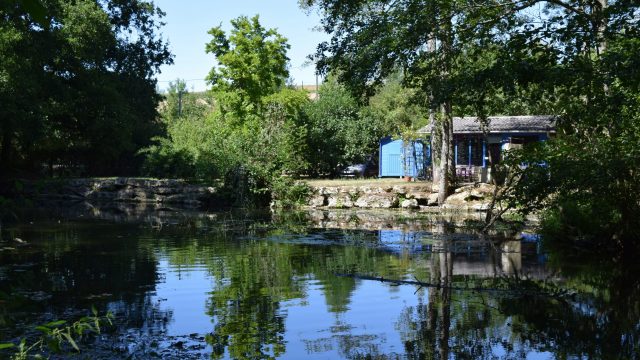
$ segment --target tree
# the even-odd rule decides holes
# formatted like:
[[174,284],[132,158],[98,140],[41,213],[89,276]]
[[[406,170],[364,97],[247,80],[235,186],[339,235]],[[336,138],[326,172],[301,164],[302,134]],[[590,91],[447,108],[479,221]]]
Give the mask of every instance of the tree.
[[338,170],[339,165],[344,165],[348,162],[355,160],[362,161],[361,156],[349,156],[347,149],[351,141],[355,141],[359,136],[353,138],[348,136],[359,129],[363,130],[367,127],[360,128],[359,107],[356,101],[346,89],[331,78],[320,87],[317,100],[308,104],[305,110],[309,117],[309,140],[311,152],[309,161],[314,164],[315,175],[334,175]]
[[369,99],[367,106],[363,107],[362,112],[363,116],[368,118],[367,122],[371,122],[379,129],[378,132],[383,136],[389,135],[400,136],[405,132],[412,130],[417,130],[426,125],[427,115],[424,110],[425,110],[424,98],[419,90],[404,86],[402,73],[397,72],[390,75],[376,91],[374,95]]
[[224,133],[210,120],[215,110],[213,97],[208,93],[191,93],[187,90],[185,82],[178,78],[175,82],[171,82],[160,108],[160,115],[165,135],[153,138],[155,143],[150,146],[143,148],[140,152],[145,158],[142,169],[144,174],[159,177],[197,178],[201,179],[219,177],[224,171],[226,163],[222,159],[220,141]]
[[204,118],[214,110],[215,101],[212,95],[208,92],[200,92],[192,93],[187,88],[186,81],[177,78],[174,82],[170,82],[166,93],[160,107],[160,111],[163,121],[168,124],[181,118]]
[[214,54],[218,63],[218,67],[213,67],[207,78],[220,101],[224,112],[233,111],[241,115],[261,108],[263,98],[274,93],[283,87],[288,76],[288,59],[286,53],[290,47],[286,39],[274,29],[265,29],[259,22],[257,15],[250,19],[245,16],[239,17],[231,21],[232,29],[228,37],[220,26],[212,28],[209,33],[213,38],[206,46],[206,52]]
[[[159,133],[155,122],[158,97],[156,93],[154,75],[162,64],[172,62],[165,42],[156,36],[163,13],[151,3],[144,1],[116,1],[102,2],[84,0],[75,2],[53,1],[43,3],[48,22],[36,22],[22,6],[1,7],[0,11],[2,34],[0,38],[0,52],[4,55],[0,66],[0,94],[5,105],[0,113],[0,160],[7,171],[3,171],[3,176],[19,170],[38,173],[42,164],[47,163],[52,170],[54,165],[90,174],[100,174],[135,171],[134,155],[138,148],[149,143],[151,136]],[[131,30],[137,36],[127,36]]]

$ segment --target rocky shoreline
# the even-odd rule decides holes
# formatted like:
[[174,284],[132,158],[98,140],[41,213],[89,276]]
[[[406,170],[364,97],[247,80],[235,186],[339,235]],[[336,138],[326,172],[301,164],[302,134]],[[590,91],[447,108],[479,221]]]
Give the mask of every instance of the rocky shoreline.
[[[25,181],[9,184],[0,184],[0,195],[10,197],[20,197],[25,199],[40,200],[100,202],[150,204],[158,206],[174,205],[187,208],[218,208],[226,204],[223,194],[215,187],[190,183],[179,179],[151,179],[119,177],[117,178],[83,178],[40,181]],[[487,211],[495,188],[491,185],[480,183],[462,186],[446,199],[444,206],[438,206],[437,193],[433,191],[430,183],[401,185],[376,184],[375,179],[370,185],[309,186],[309,193],[304,208],[319,209],[399,209],[436,212],[444,210],[470,212]]]
[[392,209],[396,208],[429,211],[436,209],[442,209],[466,211],[487,211],[495,188],[488,184],[479,183],[461,187],[455,190],[454,194],[449,196],[442,207],[438,207],[437,199],[439,195],[432,191],[432,184],[404,186],[400,185],[388,186],[367,185],[363,186],[324,186],[310,187],[310,194],[306,205],[311,208],[323,208],[342,209],[357,208],[380,209]]

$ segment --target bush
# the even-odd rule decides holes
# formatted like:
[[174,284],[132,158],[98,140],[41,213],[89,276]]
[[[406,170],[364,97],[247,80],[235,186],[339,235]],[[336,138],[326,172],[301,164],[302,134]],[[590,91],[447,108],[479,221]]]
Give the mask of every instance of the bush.
[[290,208],[306,204],[310,194],[310,188],[306,183],[293,180],[292,178],[286,177],[276,177],[272,179],[270,189],[275,206],[281,208]]

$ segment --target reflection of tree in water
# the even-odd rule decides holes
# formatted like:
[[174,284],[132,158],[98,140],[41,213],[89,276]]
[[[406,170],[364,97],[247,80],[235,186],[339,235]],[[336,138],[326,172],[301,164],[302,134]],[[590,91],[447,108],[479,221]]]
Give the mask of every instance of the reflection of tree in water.
[[451,319],[451,291],[453,268],[452,254],[448,252],[444,243],[443,252],[432,254],[430,258],[431,262],[430,283],[440,287],[427,288],[428,296],[428,301],[425,305],[422,301],[415,308],[409,307],[404,309],[397,327],[403,339],[407,358],[411,359],[436,358],[447,359],[449,355],[449,343]]
[[[508,358],[525,358],[529,352],[549,352],[559,359],[575,356],[589,358],[639,358],[640,350],[640,281],[636,275],[640,269],[637,263],[613,263],[600,257],[594,263],[583,257],[567,256],[576,250],[564,254],[555,249],[550,256],[562,271],[562,277],[555,276],[551,281],[522,278],[517,275],[488,278],[482,282],[483,286],[496,290],[480,292],[458,289],[465,280],[446,275],[451,265],[448,254],[431,254],[431,282],[444,288],[428,288],[428,302],[404,309],[397,324],[408,358],[494,358],[497,352]],[[453,285],[454,289],[443,287]],[[576,270],[575,264],[581,264]]]
[[[95,304],[101,312],[110,309],[117,313],[121,331],[136,332],[137,342],[151,332],[164,331],[171,320],[171,310],[163,312],[151,294],[158,280],[157,253],[177,270],[204,266],[215,281],[207,306],[207,314],[213,319],[212,332],[206,339],[213,348],[213,357],[250,358],[274,357],[285,353],[286,309],[283,303],[294,299],[307,300],[309,282],[319,285],[329,311],[335,314],[335,321],[327,338],[305,341],[308,351],[318,353],[335,351],[344,358],[395,358],[401,355],[384,353],[386,337],[375,334],[359,334],[344,319],[359,281],[352,277],[342,277],[335,274],[356,274],[389,279],[406,279],[409,274],[439,286],[418,291],[419,305],[403,309],[397,325],[408,358],[491,358],[497,349],[507,358],[524,357],[531,351],[550,351],[558,357],[582,356],[592,358],[639,358],[640,282],[636,276],[640,266],[627,258],[597,258],[592,261],[567,255],[572,251],[551,250],[550,259],[562,273],[546,282],[522,277],[520,270],[528,265],[522,260],[520,242],[505,242],[496,248],[507,252],[488,256],[490,264],[479,255],[474,258],[458,253],[457,247],[468,246],[464,241],[434,243],[435,253],[406,256],[380,250],[373,232],[332,230],[328,233],[297,228],[296,232],[242,219],[234,219],[218,228],[210,223],[204,230],[196,224],[187,229],[166,226],[160,230],[142,230],[137,226],[54,226],[36,231],[23,229],[20,235],[32,244],[15,252],[0,252],[0,266],[5,274],[0,280],[0,291],[22,291],[28,304],[19,304],[20,313],[9,307],[16,303],[0,303],[0,323],[2,339],[17,317],[31,324],[65,317],[69,310],[85,310]],[[461,289],[468,281],[499,290],[479,292]],[[499,277],[460,275],[463,270],[475,274],[487,267]],[[37,291],[51,297],[41,301],[28,300]],[[585,264],[571,271],[567,264]],[[32,313],[49,314],[34,319]]]
[[530,284],[546,296],[526,296],[500,299],[499,306],[503,314],[513,319],[513,331],[524,339],[540,346],[554,351],[557,357],[580,356],[588,358],[640,358],[640,280],[637,275],[640,270],[640,265],[634,257],[623,256],[617,259],[604,251],[597,254],[577,253],[575,247],[565,248],[557,246],[550,250],[551,261],[564,276],[563,284]]
[[[280,305],[283,301],[306,298],[306,288],[309,279],[318,280],[321,284],[329,310],[337,313],[346,311],[352,293],[357,285],[353,278],[336,277],[336,273],[350,273],[355,271],[392,277],[401,277],[405,275],[410,262],[382,252],[370,247],[331,245],[310,241],[315,235],[300,234],[290,243],[247,239],[245,228],[240,233],[246,236],[231,235],[225,230],[211,232],[195,239],[171,237],[156,244],[164,254],[168,252],[171,265],[177,268],[203,264],[216,281],[207,307],[215,325],[212,333],[207,337],[207,341],[213,348],[212,357],[217,358],[227,355],[233,358],[263,358],[277,356],[285,351],[285,314]],[[253,235],[271,238],[274,233],[257,231]],[[351,240],[358,234],[348,234],[346,239]],[[296,240],[304,244],[295,244]]]
[[233,359],[255,359],[276,357],[284,352],[285,347],[284,336],[284,319],[280,312],[280,302],[295,297],[301,297],[300,284],[293,281],[290,251],[291,247],[260,242],[253,242],[243,249],[247,252],[222,257],[223,262],[212,269],[216,279],[207,312],[215,321],[214,332],[206,338],[213,348],[212,358],[221,358],[226,350]]

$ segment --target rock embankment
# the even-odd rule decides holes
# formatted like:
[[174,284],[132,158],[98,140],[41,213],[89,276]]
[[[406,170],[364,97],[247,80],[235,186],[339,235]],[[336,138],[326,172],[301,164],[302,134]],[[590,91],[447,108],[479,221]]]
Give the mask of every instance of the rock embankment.
[[[430,183],[423,186],[414,184],[406,186],[399,185],[389,186],[382,185],[350,186],[312,186],[307,205],[312,208],[344,208],[394,209],[394,208],[427,210],[431,207],[438,207],[438,194],[433,192]],[[486,211],[493,194],[494,186],[486,184],[475,184],[457,188],[455,193],[449,196],[442,207],[446,209],[470,211]]]
[[111,178],[105,179],[84,178],[42,183],[25,183],[22,190],[23,196],[30,198],[60,200],[81,200],[101,202],[117,202],[175,204],[192,207],[199,207],[210,203],[216,194],[215,188],[206,186],[189,184],[182,180],[168,179],[157,180],[153,179],[127,178]]

